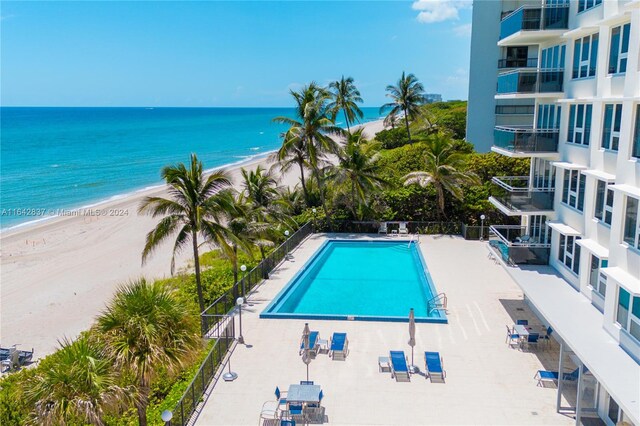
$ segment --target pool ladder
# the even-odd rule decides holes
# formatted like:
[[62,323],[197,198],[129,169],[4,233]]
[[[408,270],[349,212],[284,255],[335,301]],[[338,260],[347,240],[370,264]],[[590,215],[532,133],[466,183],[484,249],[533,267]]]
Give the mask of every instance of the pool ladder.
[[429,316],[434,310],[447,310],[447,297],[444,292],[438,294],[427,302],[427,311]]

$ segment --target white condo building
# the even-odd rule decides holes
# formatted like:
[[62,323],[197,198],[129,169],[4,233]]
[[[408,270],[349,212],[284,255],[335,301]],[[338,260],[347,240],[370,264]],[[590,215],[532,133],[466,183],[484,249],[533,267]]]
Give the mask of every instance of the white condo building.
[[561,393],[569,386],[559,374],[557,410],[575,414],[577,425],[586,418],[601,419],[606,425],[627,424],[640,425],[640,0],[597,0],[473,1],[473,21],[467,138],[480,151],[491,150],[505,156],[531,158],[530,176],[495,177],[492,204],[519,225],[493,226],[490,247],[522,289],[529,304],[561,344],[559,372],[569,360],[579,367],[575,407],[562,407]]

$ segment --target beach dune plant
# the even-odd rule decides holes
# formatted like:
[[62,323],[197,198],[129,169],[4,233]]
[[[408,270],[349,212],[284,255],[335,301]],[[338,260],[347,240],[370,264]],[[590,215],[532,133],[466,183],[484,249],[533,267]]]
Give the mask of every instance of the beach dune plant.
[[457,150],[452,140],[446,135],[439,134],[430,136],[425,140],[426,148],[422,170],[408,173],[403,178],[405,185],[416,184],[423,187],[433,186],[436,190],[439,215],[445,216],[445,200],[446,192],[458,200],[462,200],[464,195],[463,190],[463,185],[480,185],[480,180],[475,173],[466,169],[466,156]]
[[384,105],[379,109],[382,114],[385,110],[390,110],[390,114],[397,116],[402,113],[405,124],[409,141],[411,141],[411,136],[409,124],[410,120],[414,120],[420,113],[420,106],[426,102],[426,99],[423,86],[413,74],[407,74],[403,71],[402,76],[395,85],[389,85],[386,87],[387,95],[392,101]]
[[330,83],[328,88],[331,96],[331,102],[327,105],[332,113],[332,118],[334,121],[339,111],[342,110],[347,128],[347,131],[350,132],[350,123],[353,123],[359,119],[362,119],[364,115],[356,103],[362,103],[363,100],[359,91],[356,86],[352,77],[346,77],[342,76],[341,79]]
[[147,426],[147,410],[152,382],[159,371],[174,373],[181,368],[198,353],[197,349],[202,345],[199,333],[198,317],[193,315],[186,305],[179,300],[168,288],[160,283],[147,283],[143,278],[119,287],[113,299],[97,319],[95,328],[105,343],[105,347],[117,368],[125,374],[135,378],[136,404],[139,426]]
[[33,407],[30,423],[40,425],[57,425],[88,424],[104,425],[104,415],[128,405],[132,399],[128,388],[119,386],[118,376],[102,344],[85,334],[73,341],[67,339],[60,341],[60,349],[39,368],[37,374],[28,381],[24,394],[29,405]]
[[222,220],[229,207],[229,198],[224,192],[231,187],[231,179],[227,171],[219,170],[205,176],[202,162],[192,153],[189,165],[180,163],[162,168],[161,175],[168,185],[169,198],[157,197],[146,197],[138,208],[140,213],[162,218],[155,228],[147,234],[142,256],[143,264],[158,246],[176,234],[171,263],[171,273],[175,271],[175,257],[191,241],[195,268],[195,277],[199,307],[201,312],[205,310],[205,306],[201,284],[199,254],[199,235],[203,236],[205,240],[226,249],[229,232],[223,224]]

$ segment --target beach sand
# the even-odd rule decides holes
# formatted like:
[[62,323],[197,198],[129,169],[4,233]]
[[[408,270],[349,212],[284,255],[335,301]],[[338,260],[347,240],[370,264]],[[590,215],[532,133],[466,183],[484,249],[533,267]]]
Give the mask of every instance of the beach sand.
[[[169,277],[172,245],[171,240],[157,249],[145,264],[141,266],[141,254],[146,235],[159,220],[136,214],[140,201],[146,196],[164,195],[166,188],[160,187],[85,209],[79,215],[60,217],[7,231],[0,235],[1,256],[0,261],[0,341],[3,348],[16,344],[23,350],[34,348],[36,359],[56,351],[61,337],[74,338],[89,327],[111,297],[118,285],[140,277],[151,279]],[[260,165],[267,168],[272,166],[265,157],[227,168],[233,177],[234,186],[240,181],[240,168],[252,169]],[[383,129],[382,120],[363,124],[368,138]],[[176,269],[185,268],[193,256],[188,249],[177,257]],[[295,186],[300,176],[293,171],[281,177],[281,185]],[[189,159],[174,159],[185,162]]]

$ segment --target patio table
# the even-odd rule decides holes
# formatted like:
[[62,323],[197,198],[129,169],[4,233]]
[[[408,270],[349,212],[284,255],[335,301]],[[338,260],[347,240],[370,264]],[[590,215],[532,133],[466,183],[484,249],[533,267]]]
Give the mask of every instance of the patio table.
[[287,402],[289,403],[293,402],[306,403],[320,403],[320,396],[321,386],[317,385],[306,385],[292,384],[289,388],[287,394]]
[[515,333],[519,335],[521,337],[525,337],[525,338],[529,335],[530,327],[523,325],[514,325],[514,329]]

